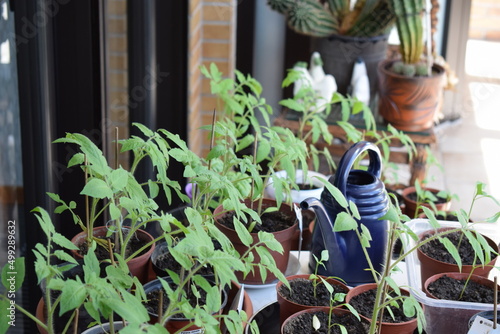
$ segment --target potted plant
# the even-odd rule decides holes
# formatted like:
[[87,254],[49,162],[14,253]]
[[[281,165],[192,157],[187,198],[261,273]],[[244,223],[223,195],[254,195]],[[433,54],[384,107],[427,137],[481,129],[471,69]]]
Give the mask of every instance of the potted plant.
[[[436,234],[422,240],[403,222],[409,221],[408,216],[402,214],[399,207],[391,203],[390,208],[384,218],[390,222],[386,256],[386,260],[382,272],[375,272],[372,265],[368,266],[373,275],[375,282],[373,286],[365,288],[373,290],[374,298],[374,303],[369,316],[370,320],[370,333],[376,333],[378,328],[382,323],[381,319],[386,310],[386,306],[395,305],[395,301],[401,301],[400,307],[404,304],[403,311],[406,316],[416,317],[416,325],[420,329],[424,328],[425,320],[423,309],[413,295],[406,295],[391,277],[400,262],[419,248],[433,240],[438,240],[446,245],[456,259],[460,256],[448,241],[447,236],[454,232],[459,231],[463,232],[465,236],[475,247],[477,255],[477,266],[484,265],[488,262],[479,250],[484,248],[491,251],[491,247],[477,234],[473,232],[473,224],[469,224],[468,215],[464,210],[460,211],[462,216],[458,227],[450,230],[439,230]],[[339,214],[334,225],[334,230],[338,232],[350,230],[355,231],[363,248],[369,247],[372,241],[370,235],[363,226],[358,226],[359,215],[353,203],[349,204],[340,198],[341,194],[327,186],[338,203],[342,203],[346,214]],[[397,237],[401,238],[405,251],[396,258],[391,260],[391,249]],[[438,229],[439,223],[430,209],[423,208],[431,225]],[[478,183],[476,190],[477,194],[474,198],[492,197],[484,192],[484,184]],[[498,214],[491,219],[498,218]],[[370,263],[369,256],[366,260]],[[353,295],[352,290],[348,293]]]
[[287,276],[288,286],[280,282],[277,283],[276,288],[278,304],[280,305],[280,318],[282,323],[293,314],[306,309],[316,308],[321,306],[334,307],[339,306],[343,301],[349,289],[344,283],[331,277],[325,277],[317,274],[317,268],[324,261],[328,261],[328,251],[324,250],[321,254],[322,258],[318,259],[315,273],[308,275],[304,274]]
[[362,334],[368,333],[368,324],[365,319],[360,319],[358,314],[342,308],[320,307],[303,310],[293,314],[284,321],[281,330],[281,334],[305,333],[303,334],[324,333],[330,334],[337,333]]
[[[170,215],[159,213],[154,210],[141,212],[141,223],[158,220],[164,231],[162,237],[169,241],[171,246],[169,250],[182,268],[180,275],[170,271],[166,274],[178,285],[176,289],[165,287],[170,300],[168,311],[163,315],[161,324],[149,324],[150,318],[143,303],[146,297],[142,284],[137,277],[130,275],[126,260],[120,253],[111,251],[112,256],[104,260],[112,264],[106,268],[106,277],[98,277],[99,260],[97,258],[98,239],[92,238],[87,252],[83,255],[84,267],[84,278],[59,278],[61,269],[52,263],[55,257],[65,261],[76,262],[71,256],[61,250],[54,250],[55,246],[60,246],[64,249],[73,250],[78,248],[55,230],[48,213],[41,209],[37,209],[37,216],[48,240],[47,245],[39,244],[34,248],[37,255],[36,270],[40,280],[45,279],[48,294],[55,289],[63,292],[54,302],[50,297],[45,299],[46,319],[41,321],[17,304],[13,306],[25,314],[50,334],[54,333],[53,324],[56,306],[60,305],[61,314],[69,312],[73,321],[77,321],[78,309],[83,305],[96,322],[101,323],[104,318],[112,321],[115,316],[126,319],[128,324],[119,333],[135,333],[139,332],[166,333],[164,323],[173,315],[181,311],[190,316],[195,324],[213,332],[220,327],[219,320],[223,320],[230,333],[240,333],[247,318],[247,313],[232,311],[214,318],[209,309],[198,305],[191,306],[186,299],[182,287],[188,287],[193,291],[210,290],[211,305],[216,304],[215,289],[223,291],[237,280],[234,271],[249,272],[251,258],[239,254],[228,239],[214,225],[212,216],[188,207],[185,214],[189,224],[184,225]],[[174,135],[163,130],[156,133],[155,142],[165,149],[157,159],[168,153],[167,146],[160,144],[165,138],[173,138],[172,144],[186,144]],[[215,288],[207,288],[206,280],[197,273],[208,264],[212,265],[216,284]],[[128,203],[123,197],[119,197],[131,216],[140,203]],[[73,203],[66,204],[53,194],[63,208],[57,208],[56,212],[75,209]],[[134,142],[125,141],[128,148],[139,149],[143,141],[137,138]],[[272,248],[277,248],[279,244],[269,237],[258,246],[268,245]],[[102,165],[83,164],[100,175]],[[8,295],[0,295],[2,306],[10,304]],[[175,244],[170,242],[178,237],[180,231],[185,237]],[[19,259],[19,279],[15,281],[21,283],[22,261]],[[220,242],[220,250],[214,247],[213,238]],[[153,193],[156,188],[152,181],[149,186]],[[6,281],[7,270],[3,270],[3,281]],[[100,161],[100,154],[95,154],[93,158]],[[142,194],[141,185],[134,190]],[[6,306],[2,311],[2,318],[5,311],[9,312]],[[148,208],[156,207],[153,203],[149,203]],[[272,268],[274,264],[270,263],[266,266]],[[148,200],[155,201],[151,198],[146,196]],[[11,265],[15,267],[18,261]],[[89,153],[97,152],[92,149]],[[115,329],[111,327],[113,334]]]
[[473,302],[489,304],[493,304],[495,300],[494,296],[495,282],[485,277],[476,275],[469,273],[451,272],[449,273],[442,273],[431,276],[424,282],[424,290],[427,295],[432,298],[468,302]]
[[300,34],[311,36],[311,52],[316,51],[320,53],[324,60],[325,71],[334,76],[338,86],[338,92],[344,95],[348,94],[354,66],[358,59],[363,59],[367,68],[367,73],[370,85],[370,96],[375,97],[377,90],[377,64],[385,58],[386,54],[388,34],[393,25],[395,16],[386,0],[369,1],[359,0],[352,7],[349,0],[332,1],[310,0],[291,1],[283,0],[268,0],[268,4],[275,10],[285,15],[288,26],[294,31]]
[[451,206],[452,196],[449,192],[429,187],[423,186],[417,180],[414,186],[404,188],[401,194],[403,201],[405,214],[413,218],[418,217],[423,211],[423,206],[432,209],[437,214],[438,212],[443,213],[448,212]]
[[[422,59],[424,47],[423,36],[423,21],[424,1],[420,0],[388,0],[391,10],[394,14],[400,42],[400,48],[401,60],[385,60],[378,65],[379,89],[379,112],[386,121],[398,129],[405,131],[423,131],[433,127],[435,112],[441,107],[442,94],[444,86],[444,77],[445,71],[443,67],[433,62],[432,55],[427,51],[427,61]],[[426,27],[428,31],[430,36],[430,27]],[[426,43],[430,43],[429,36]]]
[[[134,137],[116,143],[118,152],[118,144],[122,145],[122,152],[133,151],[133,159],[130,172],[120,166],[110,167],[102,151],[87,137],[76,133],[68,135],[55,141],[57,143],[76,144],[80,150],[69,159],[68,166],[80,168],[85,172],[85,185],[80,194],[85,205],[85,214],[82,218],[76,211],[77,204],[73,202],[67,203],[56,194],[48,194],[52,199],[59,204],[55,212],[59,214],[69,211],[74,223],[82,227],[82,232],[74,237],[73,242],[80,248],[72,254],[80,258],[92,242],[96,241],[98,246],[97,250],[101,260],[109,257],[116,253],[123,257],[129,265],[134,276],[138,276],[144,283],[147,278],[147,264],[150,256],[154,249],[154,238],[143,229],[147,224],[166,219],[157,214],[158,206],[153,199],[162,191],[169,201],[173,192],[182,199],[187,197],[180,192],[180,185],[175,181],[169,179],[166,172],[169,163],[168,144],[159,132],[155,133],[140,124],[134,124],[146,138]],[[134,175],[135,170],[140,162],[148,156],[152,164],[158,171],[158,179],[139,184]],[[106,216],[111,219],[104,225]]]
[[[122,318],[127,318],[136,325],[147,321],[147,313],[142,312],[140,299],[128,291],[132,285],[140,286],[138,279],[130,276],[127,266],[122,258],[106,267],[106,277],[99,277],[100,266],[94,251],[95,242],[84,257],[83,262],[83,278],[62,278],[62,272],[77,264],[76,260],[63,251],[77,248],[74,244],[56,231],[48,213],[41,208],[35,208],[36,216],[47,238],[47,244],[37,244],[34,251],[37,259],[35,265],[38,280],[43,282],[46,287],[39,312],[38,317],[15,303],[10,302],[8,294],[0,295],[2,306],[6,304],[10,305],[36,323],[40,331],[51,334],[55,333],[56,311],[61,315],[67,313],[71,316],[58,327],[67,329],[71,326],[77,329],[79,309],[83,306],[90,316],[96,321],[100,322],[102,318],[112,320],[115,314]],[[24,262],[21,257],[12,264],[18,274],[16,278],[16,285],[21,286],[24,272]],[[54,263],[55,259],[71,263],[62,267]],[[3,269],[2,282],[6,281],[8,271]],[[54,291],[60,291],[59,295],[54,300]],[[5,317],[3,306],[1,317]],[[3,330],[9,328],[4,326]]]
[[[290,193],[295,181],[292,177],[273,179],[275,186],[280,185],[280,191],[275,202],[264,200],[265,185],[277,169],[286,169],[289,175],[294,175],[294,166],[307,166],[305,144],[296,138],[289,129],[277,128],[268,126],[271,109],[260,96],[261,86],[255,79],[237,72],[236,80],[224,79],[216,66],[212,64],[209,69],[202,67],[202,72],[211,82],[212,91],[222,103],[224,111],[220,118],[206,128],[211,131],[212,139],[211,149],[205,160],[190,159],[186,153],[174,152],[175,158],[195,172],[189,175],[196,189],[193,196],[193,207],[201,207],[201,211],[208,213],[207,208],[215,207],[214,214],[217,226],[226,233],[231,234],[238,239],[231,242],[241,245],[241,255],[248,254],[250,246],[252,256],[269,257],[269,251],[262,248],[266,240],[273,240],[263,231],[258,232],[262,225],[262,214],[267,216],[277,214],[278,209],[283,210],[282,218],[288,217],[286,224],[280,226],[274,223],[266,226],[267,231],[275,231],[280,234],[278,247],[271,249],[273,255],[278,255],[281,259],[279,267],[281,276],[287,266],[292,237],[297,228],[296,215],[293,209],[282,202],[290,201],[290,197],[285,198],[284,193]],[[260,273],[250,274],[254,282],[267,278],[268,282],[275,279],[277,275],[267,276],[267,270],[260,270]],[[221,217],[228,215],[228,229],[219,223]],[[269,262],[256,260],[256,268],[265,268]],[[256,116],[257,112],[262,115],[267,126],[260,125]],[[246,155],[242,150],[253,146],[252,153]],[[240,221],[233,227],[233,217],[237,217]],[[249,239],[256,240],[257,244]],[[246,233],[240,230],[245,229]]]

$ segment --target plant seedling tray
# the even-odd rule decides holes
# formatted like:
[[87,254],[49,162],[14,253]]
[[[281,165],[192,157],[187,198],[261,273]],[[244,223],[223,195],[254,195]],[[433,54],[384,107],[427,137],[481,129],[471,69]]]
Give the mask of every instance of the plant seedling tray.
[[[493,304],[489,304],[442,300],[435,299],[427,297],[421,288],[420,263],[417,256],[417,252],[413,251],[405,259],[408,278],[408,283],[410,291],[423,306],[426,319],[426,326],[425,330],[427,334],[457,333],[456,334],[467,333],[469,320],[473,315],[479,312],[493,310]],[[478,232],[491,238],[497,243],[500,239],[500,232],[497,224],[491,223],[476,223],[473,228]],[[427,219],[415,219],[405,224],[418,235],[432,228]],[[440,221],[441,227],[459,227],[459,222],[444,221]],[[489,278],[492,279],[496,274],[500,279],[500,271],[495,268],[491,271]],[[405,248],[407,250],[411,249],[416,243],[412,239],[408,237],[409,241]]]

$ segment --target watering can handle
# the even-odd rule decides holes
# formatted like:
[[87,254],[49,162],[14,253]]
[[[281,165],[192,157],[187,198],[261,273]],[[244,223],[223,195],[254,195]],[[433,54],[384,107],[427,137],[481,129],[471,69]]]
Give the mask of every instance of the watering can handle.
[[368,173],[373,174],[376,178],[380,178],[381,174],[381,154],[379,148],[373,143],[365,141],[361,141],[351,146],[341,158],[338,168],[335,174],[334,184],[345,196],[347,184],[349,174],[357,158],[364,152],[368,150],[369,158],[370,162],[368,168]]

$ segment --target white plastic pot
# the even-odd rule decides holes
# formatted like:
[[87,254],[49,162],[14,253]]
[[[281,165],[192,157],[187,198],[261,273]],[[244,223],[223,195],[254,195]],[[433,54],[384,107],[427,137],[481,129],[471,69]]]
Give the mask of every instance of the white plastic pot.
[[[324,188],[323,184],[318,178],[328,180],[328,177],[325,175],[317,172],[311,171],[307,171],[307,177],[305,181],[307,184],[311,184],[317,187],[315,189],[307,190],[291,190],[291,196],[294,203],[300,203],[305,199],[311,197],[317,198],[319,199]],[[272,183],[272,179],[270,179],[269,183],[266,188],[266,193],[268,198],[275,199],[275,189]],[[303,170],[296,170],[295,179],[297,183],[303,183]],[[278,177],[285,178],[287,177],[286,171],[279,171],[275,173]]]
[[[83,334],[96,334],[109,333],[110,328],[110,324],[108,323],[103,323],[102,325],[98,325],[90,328],[81,333]],[[117,331],[123,328],[124,326],[123,322],[121,321],[115,321],[114,323],[114,327],[115,331]]]

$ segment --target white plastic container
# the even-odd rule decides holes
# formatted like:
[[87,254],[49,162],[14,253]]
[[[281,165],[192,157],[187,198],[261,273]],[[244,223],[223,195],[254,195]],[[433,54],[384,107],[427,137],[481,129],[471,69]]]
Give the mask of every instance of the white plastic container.
[[[291,190],[291,195],[293,203],[300,203],[305,199],[311,197],[317,198],[319,199],[324,188],[324,184],[317,178],[320,178],[324,180],[328,180],[328,176],[317,172],[311,171],[307,171],[307,177],[305,181],[309,184],[311,184],[317,188],[309,190]],[[272,183],[271,179],[266,187],[266,193],[269,198],[275,199],[275,190]],[[301,182],[303,178],[303,170],[296,170],[295,178],[297,183]],[[287,178],[287,172],[283,170],[276,172],[276,175],[281,178]]]
[[[421,288],[420,263],[415,250],[405,259],[410,291],[423,306],[426,319],[426,326],[425,330],[427,334],[443,334],[447,333],[460,334],[466,334],[468,331],[468,320],[475,314],[479,312],[493,310],[493,304],[474,303],[434,299],[427,297]],[[483,223],[474,225],[474,229],[480,233],[491,238],[497,243],[500,239],[500,233],[498,224],[489,224]],[[426,219],[414,219],[406,224],[418,235],[432,228]],[[456,227],[460,226],[458,222],[440,221],[441,227]],[[496,275],[500,277],[500,273],[497,269],[493,269],[490,274],[490,279]],[[411,249],[416,243],[411,239],[406,249]]]

